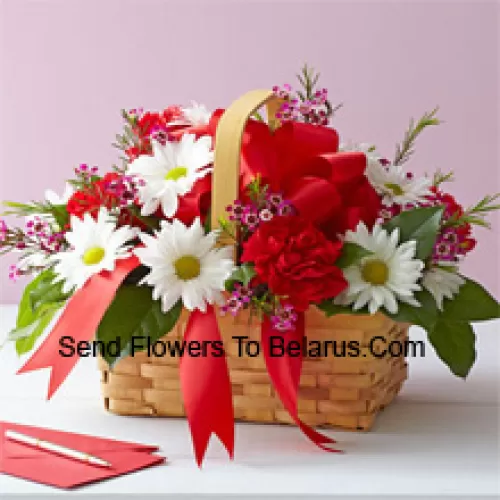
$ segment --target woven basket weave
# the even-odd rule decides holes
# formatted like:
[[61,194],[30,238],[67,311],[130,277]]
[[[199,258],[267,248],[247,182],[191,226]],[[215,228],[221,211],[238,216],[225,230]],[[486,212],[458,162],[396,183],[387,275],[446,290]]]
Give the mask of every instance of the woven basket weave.
[[[407,375],[407,367],[403,357],[376,357],[367,346],[374,336],[382,336],[388,344],[394,340],[404,341],[407,337],[408,325],[397,324],[383,315],[365,316],[343,315],[327,318],[313,306],[305,313],[306,335],[309,340],[345,342],[354,341],[363,347],[360,357],[328,357],[304,359],[298,402],[299,416],[306,424],[317,426],[335,426],[363,430],[370,428],[378,412],[391,401],[398,392]],[[148,357],[145,352],[119,361],[111,371],[104,360],[99,359],[99,367],[102,372],[102,387],[106,408],[113,413],[125,415],[184,416],[178,369],[179,357]],[[235,319],[228,317],[218,319],[224,341],[230,370],[236,419],[255,422],[292,423],[289,415],[283,408],[271,385],[262,354],[256,357],[238,357],[238,345],[232,336],[248,336],[250,340],[260,341],[260,326],[255,320],[252,325],[244,314]],[[242,138],[247,120],[260,107],[265,104],[271,130],[279,126],[275,114],[281,103],[271,91],[256,90],[247,93],[232,104],[221,118],[217,127],[212,190],[211,223],[213,230],[219,226],[219,217],[224,215],[226,206],[238,198],[240,153]],[[183,314],[175,328],[164,340],[182,338],[188,314]],[[220,237],[220,244],[232,244],[233,240]]]
[[[395,323],[380,313],[374,316],[352,316],[344,315],[326,319],[319,311],[312,309],[306,313],[306,328],[308,340],[335,340],[339,347],[342,342],[357,341],[361,346],[360,357],[340,357],[304,358],[298,405],[300,418],[307,424],[317,426],[335,426],[366,431],[371,427],[378,412],[388,404],[399,391],[407,375],[407,365],[404,357],[376,357],[369,349],[370,340],[377,336],[383,337],[385,341],[377,341],[376,346],[381,349],[394,340],[403,341],[407,338],[408,326]],[[118,362],[112,371],[104,360],[99,359],[99,367],[102,373],[102,388],[106,409],[119,415],[184,416],[178,369],[179,357],[149,357],[142,352]],[[262,354],[256,357],[238,356],[238,345],[232,336],[248,336],[249,340],[260,340],[260,326],[254,322],[251,326],[244,315],[235,319],[227,317],[221,318],[220,325],[225,343],[232,386],[235,418],[243,421],[277,423],[293,423],[271,386]],[[181,319],[177,326],[164,340],[182,339],[185,320]]]

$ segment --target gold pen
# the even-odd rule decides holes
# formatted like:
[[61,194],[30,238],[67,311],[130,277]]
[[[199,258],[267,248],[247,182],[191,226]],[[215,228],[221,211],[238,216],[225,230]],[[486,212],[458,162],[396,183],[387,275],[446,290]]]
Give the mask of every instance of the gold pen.
[[76,450],[60,445],[20,433],[14,431],[8,430],[5,433],[5,437],[13,441],[31,446],[69,458],[71,458],[91,465],[108,468],[112,466],[109,462],[100,458],[81,451]]

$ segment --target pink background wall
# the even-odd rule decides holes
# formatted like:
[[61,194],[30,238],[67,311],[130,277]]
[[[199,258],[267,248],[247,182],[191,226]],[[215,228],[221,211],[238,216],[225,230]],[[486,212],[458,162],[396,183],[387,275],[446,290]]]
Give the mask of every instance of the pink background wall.
[[[445,124],[423,136],[411,166],[417,172],[453,169],[458,179],[452,189],[466,205],[499,188],[498,113],[498,42],[499,8],[495,2],[415,2],[237,1],[133,0],[0,0],[1,35],[0,50],[0,199],[27,200],[41,198],[45,186],[60,191],[73,166],[83,162],[108,167],[118,154],[109,144],[120,129],[120,107],[160,108],[170,103],[187,103],[194,98],[212,108],[223,106],[248,89],[291,81],[295,71],[306,61],[322,71],[322,83],[330,89],[333,101],[346,103],[335,123],[343,138],[375,143],[391,157],[396,143],[401,138],[410,116],[415,116],[439,103]],[[463,267],[463,271],[479,280],[500,296],[498,259],[500,222],[497,216],[495,232],[476,231],[482,242]],[[22,286],[8,284],[6,276],[9,258],[1,258],[1,302],[17,301]]]

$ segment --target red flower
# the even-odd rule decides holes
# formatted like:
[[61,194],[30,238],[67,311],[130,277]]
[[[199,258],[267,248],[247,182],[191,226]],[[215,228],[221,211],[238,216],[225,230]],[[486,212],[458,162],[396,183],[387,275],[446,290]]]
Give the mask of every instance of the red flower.
[[101,179],[92,183],[91,186],[83,190],[75,192],[67,203],[67,210],[69,214],[82,218],[85,213],[89,213],[96,219],[100,207],[106,207],[108,210],[117,205],[118,199],[116,195],[113,191],[108,189],[109,183],[116,180],[120,177],[118,173],[108,173]]
[[137,120],[137,126],[135,130],[138,136],[142,138],[150,136],[153,132],[160,130],[167,131],[169,127],[168,124],[174,121],[182,119],[182,111],[179,106],[170,106],[160,113],[154,112],[146,112]]
[[[112,183],[120,179],[120,174],[114,172],[110,172],[100,179],[94,182],[87,188],[74,193],[67,204],[67,211],[69,215],[73,215],[83,220],[84,213],[88,213],[96,220],[100,207],[105,207],[109,210],[119,206],[120,199],[116,191],[111,187]],[[126,208],[122,208],[118,220],[118,225],[130,225],[144,229],[146,226]]]
[[[436,206],[442,205],[444,207],[443,218],[443,223],[451,219],[457,220],[464,214],[464,210],[461,204],[458,203],[453,195],[442,191],[437,186],[432,186],[431,190],[433,194],[427,197],[431,205]],[[450,230],[456,234],[457,240],[457,254],[464,255],[474,249],[476,245],[476,241],[472,236],[472,227],[470,223],[464,222],[457,226],[454,224]]]
[[128,160],[132,161],[141,155],[146,154],[151,154],[152,150],[151,139],[161,140],[179,140],[183,134],[188,133],[194,134],[198,137],[202,135],[213,135],[215,128],[209,124],[193,126],[185,123],[182,111],[179,106],[170,106],[160,113],[156,112],[146,112],[138,119],[136,124],[133,129],[133,133],[136,139],[134,145],[125,150]]
[[330,241],[308,221],[298,216],[277,216],[269,222],[261,225],[245,244],[242,257],[242,262],[253,262],[260,281],[267,283],[274,294],[288,297],[288,301],[299,311],[305,311],[311,303],[317,303],[325,299],[334,297],[346,288],[347,284],[340,269],[334,265],[340,254],[342,243]]

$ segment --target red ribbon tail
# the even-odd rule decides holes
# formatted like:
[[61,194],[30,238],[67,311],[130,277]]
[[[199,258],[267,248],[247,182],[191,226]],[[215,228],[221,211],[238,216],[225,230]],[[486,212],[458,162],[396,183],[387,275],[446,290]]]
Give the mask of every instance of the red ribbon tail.
[[212,433],[218,436],[232,459],[234,454],[234,414],[230,378],[221,336],[213,306],[208,306],[207,312],[203,313],[197,310],[191,313],[185,331],[184,338],[186,347],[191,342],[197,342],[208,347],[207,351],[198,357],[194,357],[188,353],[181,358],[180,367],[180,377],[185,409],[191,432],[196,460],[199,467],[201,467]]
[[51,368],[51,373],[47,399],[50,399],[62,384],[76,364],[79,358],[75,355],[70,357],[65,357],[59,352],[61,347],[61,338],[65,336],[71,337],[75,341],[75,345],[80,341],[88,341],[92,339],[104,314],[112,301],[118,288],[129,273],[140,264],[136,256],[132,256],[117,261],[115,268],[112,272],[103,272],[92,277],[83,288],[74,294],[51,332],[31,358],[16,373],[20,374],[44,368]]
[[[272,345],[272,337],[277,337],[281,335],[275,330],[274,330],[269,320],[265,318],[262,325],[262,335],[263,351],[267,368],[271,381],[285,408],[304,434],[316,445],[326,451],[333,452],[338,452],[342,451],[329,446],[337,441],[318,432],[301,420],[298,414],[298,392],[302,363],[302,356],[292,357],[288,355],[286,349],[282,356],[281,350],[277,355],[273,355]],[[294,330],[286,333],[285,340],[301,342],[304,336],[305,330],[305,321],[304,314],[300,313]]]

